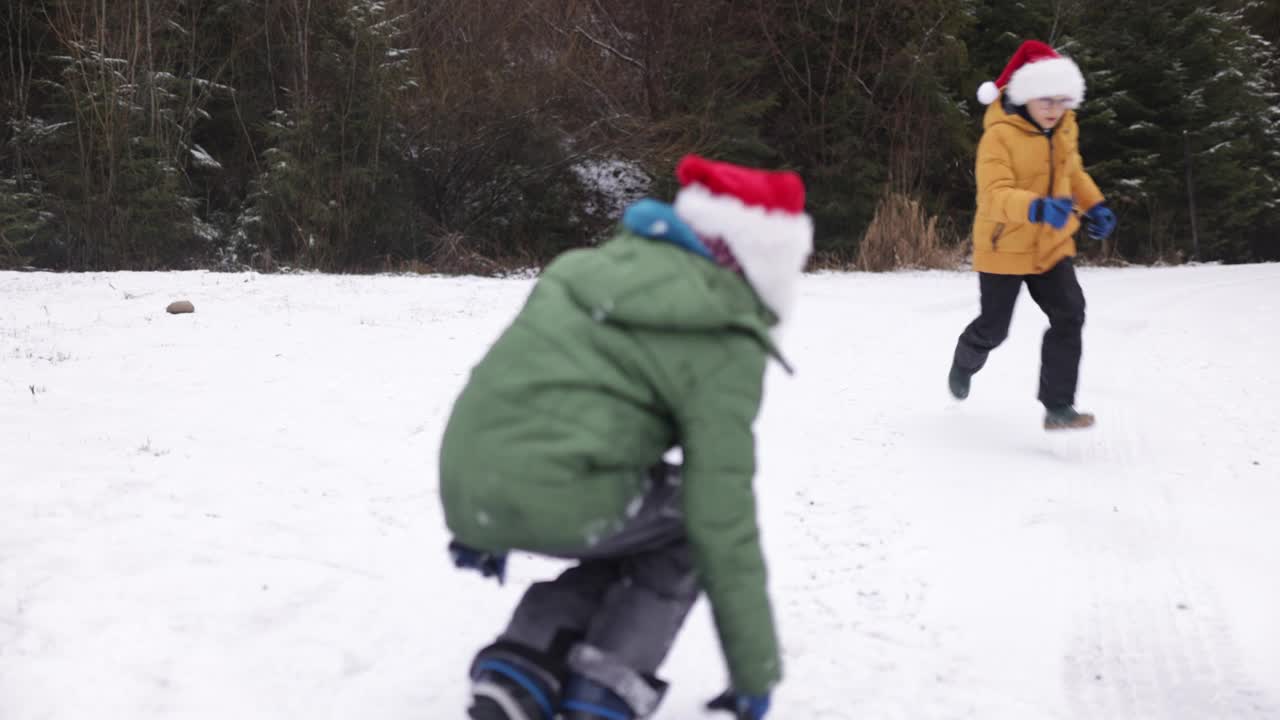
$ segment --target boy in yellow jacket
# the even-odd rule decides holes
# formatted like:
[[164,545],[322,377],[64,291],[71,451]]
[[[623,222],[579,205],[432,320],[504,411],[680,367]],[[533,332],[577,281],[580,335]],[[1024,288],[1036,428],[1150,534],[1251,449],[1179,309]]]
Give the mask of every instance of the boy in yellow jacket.
[[958,400],[968,397],[972,376],[984,366],[989,353],[1006,339],[1015,302],[1024,282],[1031,296],[1049,318],[1050,326],[1043,339],[1039,399],[1046,409],[1045,429],[1087,428],[1094,424],[1094,416],[1074,409],[1081,349],[1081,337],[1086,304],[1071,261],[1077,250],[1072,236],[1081,225],[1076,213],[1082,213],[1090,236],[1098,240],[1111,234],[1116,222],[1096,184],[1085,171],[1078,149],[1078,127],[1073,110],[1084,100],[1085,82],[1077,65],[1045,44],[1033,40],[1022,43],[997,81],[984,83],[977,96],[987,107],[976,164],[977,204],[973,233],[974,268],[980,275],[981,313],[959,337],[949,378],[950,391]]

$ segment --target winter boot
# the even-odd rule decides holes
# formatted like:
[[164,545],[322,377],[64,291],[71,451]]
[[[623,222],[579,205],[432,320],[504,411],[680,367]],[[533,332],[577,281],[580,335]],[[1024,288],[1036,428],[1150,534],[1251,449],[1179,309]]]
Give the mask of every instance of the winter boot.
[[953,363],[948,376],[948,383],[951,394],[958,400],[963,400],[968,397],[970,390],[970,382],[974,373],[970,371],[963,369]]
[[634,720],[638,716],[627,703],[614,692],[604,686],[577,674],[570,676],[567,682],[561,708],[560,719],[565,720]]
[[1047,408],[1044,423],[1044,429],[1051,430],[1084,429],[1094,426],[1095,418],[1092,413],[1081,413],[1071,406],[1055,408]]
[[487,648],[478,655],[471,670],[472,686],[472,704],[467,714],[473,720],[556,720],[555,709],[560,699],[560,681],[554,672],[532,657],[533,653],[499,644]]

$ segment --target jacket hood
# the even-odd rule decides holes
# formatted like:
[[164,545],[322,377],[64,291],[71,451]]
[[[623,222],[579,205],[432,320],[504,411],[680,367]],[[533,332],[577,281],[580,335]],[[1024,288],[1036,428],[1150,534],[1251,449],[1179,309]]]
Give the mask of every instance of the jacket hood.
[[596,249],[574,253],[549,266],[543,278],[562,284],[576,304],[595,319],[639,328],[692,332],[734,330],[747,332],[758,338],[769,353],[783,361],[769,330],[777,323],[777,316],[762,302],[743,277],[714,263],[695,250],[660,237],[646,238],[621,226],[612,240]]

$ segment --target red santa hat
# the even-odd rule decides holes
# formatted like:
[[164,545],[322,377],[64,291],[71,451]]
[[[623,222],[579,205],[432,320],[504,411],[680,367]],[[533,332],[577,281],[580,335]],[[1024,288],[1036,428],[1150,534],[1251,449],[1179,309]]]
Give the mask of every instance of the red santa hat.
[[679,162],[676,172],[681,187],[674,200],[675,213],[700,236],[724,243],[760,299],[782,320],[786,320],[792,308],[797,284],[812,249],[813,227],[811,217],[804,212],[805,188],[798,174],[788,171],[765,171],[712,160],[690,154]]
[[1035,98],[1054,97],[1066,97],[1070,99],[1068,106],[1072,108],[1078,107],[1083,101],[1085,92],[1085,81],[1077,65],[1068,58],[1060,55],[1048,45],[1034,40],[1027,40],[1019,47],[997,80],[985,82],[978,89],[978,99],[985,105],[989,105],[999,97],[1000,90],[1004,90],[1006,96],[1013,105],[1022,105]]

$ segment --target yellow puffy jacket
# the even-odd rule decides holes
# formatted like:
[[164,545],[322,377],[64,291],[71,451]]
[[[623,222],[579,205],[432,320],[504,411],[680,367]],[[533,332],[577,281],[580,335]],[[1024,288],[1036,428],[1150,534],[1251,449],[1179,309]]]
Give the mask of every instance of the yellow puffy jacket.
[[1057,230],[1047,224],[1029,222],[1031,202],[1039,197],[1072,197],[1078,210],[1087,211],[1105,199],[1083,167],[1083,161],[1078,151],[1078,125],[1073,111],[1067,111],[1050,137],[1021,115],[1007,113],[998,99],[988,107],[984,119],[984,133],[979,144],[976,163],[977,205],[973,231],[974,269],[980,272],[1011,275],[1043,274],[1066,257],[1075,255],[1076,247],[1073,236],[1080,224],[1074,214],[1063,229]]

